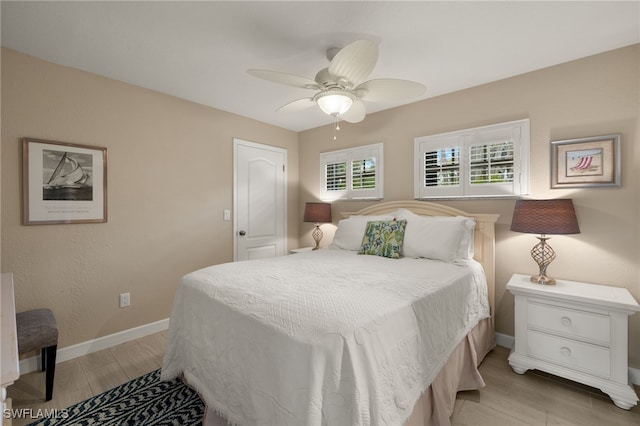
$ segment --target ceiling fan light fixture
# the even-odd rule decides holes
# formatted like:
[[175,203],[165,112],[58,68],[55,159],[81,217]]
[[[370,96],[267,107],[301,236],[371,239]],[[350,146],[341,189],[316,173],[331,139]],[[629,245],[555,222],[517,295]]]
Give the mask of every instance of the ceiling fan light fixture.
[[348,111],[353,103],[354,99],[353,95],[344,91],[327,91],[319,93],[313,98],[324,113],[332,116],[341,115]]
[[284,85],[316,91],[315,95],[296,100],[281,107],[276,111],[299,111],[317,105],[322,111],[336,120],[336,127],[340,119],[355,124],[365,119],[366,109],[363,101],[380,102],[394,102],[421,95],[425,90],[425,86],[421,83],[405,80],[386,78],[381,78],[365,81],[375,66],[378,56],[378,47],[375,42],[368,40],[357,40],[342,48],[330,48],[327,52],[329,66],[318,71],[313,80],[306,77],[276,71],[249,69],[248,73],[253,76]]

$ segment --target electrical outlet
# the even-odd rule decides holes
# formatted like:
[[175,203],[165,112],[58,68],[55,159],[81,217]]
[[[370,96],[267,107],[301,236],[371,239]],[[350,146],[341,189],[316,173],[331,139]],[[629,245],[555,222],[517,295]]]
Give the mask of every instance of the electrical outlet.
[[123,293],[119,295],[120,307],[121,308],[127,307],[130,306],[130,293]]

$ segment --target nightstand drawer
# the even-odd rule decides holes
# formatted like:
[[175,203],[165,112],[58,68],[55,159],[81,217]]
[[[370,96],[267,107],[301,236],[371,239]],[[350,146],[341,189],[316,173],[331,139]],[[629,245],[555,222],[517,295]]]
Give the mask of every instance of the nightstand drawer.
[[563,365],[574,370],[579,370],[606,378],[609,378],[610,374],[611,355],[609,349],[598,346],[571,340],[531,330],[527,331],[527,343],[529,356],[560,365]]
[[610,344],[610,317],[607,315],[570,309],[531,301],[528,305],[528,321],[529,327],[560,334],[573,338],[607,346]]

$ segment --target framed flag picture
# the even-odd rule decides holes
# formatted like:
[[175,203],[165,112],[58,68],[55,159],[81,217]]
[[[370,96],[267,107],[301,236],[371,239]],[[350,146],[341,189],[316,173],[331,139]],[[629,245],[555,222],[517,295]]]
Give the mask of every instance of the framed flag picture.
[[620,134],[611,134],[602,136],[567,140],[551,141],[551,188],[602,187],[620,187],[620,164],[621,160],[620,153]]
[[107,148],[84,145],[27,138],[23,138],[23,225],[50,224],[98,223],[107,221]]

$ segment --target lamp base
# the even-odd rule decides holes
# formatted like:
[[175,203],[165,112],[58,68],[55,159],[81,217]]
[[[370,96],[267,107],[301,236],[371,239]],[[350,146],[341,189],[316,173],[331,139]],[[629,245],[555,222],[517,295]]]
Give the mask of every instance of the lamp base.
[[531,253],[532,258],[535,260],[539,267],[539,275],[530,277],[532,282],[544,285],[555,285],[555,279],[546,276],[546,270],[550,263],[555,259],[556,255],[554,251],[549,244],[545,242],[550,238],[543,235],[536,237],[541,241],[532,248]]
[[315,227],[312,233],[312,236],[315,242],[315,247],[311,250],[317,250],[320,248],[319,245],[321,240],[323,236],[323,233],[319,226],[319,223],[316,223]]
[[556,280],[545,275],[538,275],[536,276],[531,276],[530,280],[535,283],[543,285],[554,285],[556,284]]

